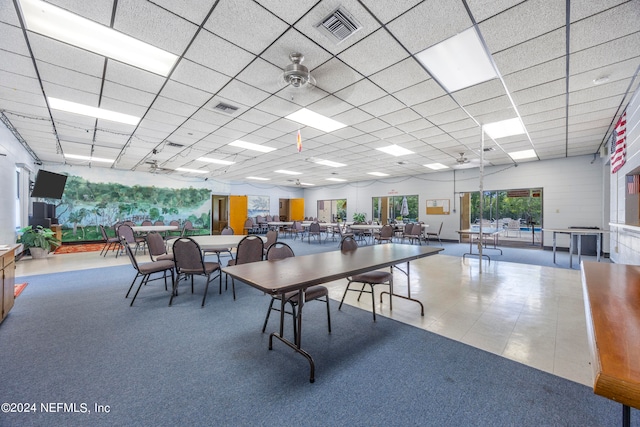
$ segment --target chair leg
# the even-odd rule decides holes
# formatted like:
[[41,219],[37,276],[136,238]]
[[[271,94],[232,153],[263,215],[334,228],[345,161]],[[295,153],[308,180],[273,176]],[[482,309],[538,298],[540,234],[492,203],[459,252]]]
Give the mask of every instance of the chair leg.
[[[374,286],[373,284],[369,284],[371,288],[372,301],[372,305],[373,321],[376,322],[375,302],[374,290]],[[364,286],[363,287],[364,289]]]
[[328,332],[331,333],[331,325],[330,310],[329,299],[328,294],[325,298],[325,299],[327,311]]
[[207,294],[208,290],[209,283],[211,279],[210,276],[210,274],[208,274],[207,277],[207,281],[205,287],[201,308],[204,307]]
[[129,298],[128,297],[134,285],[136,280],[140,277],[140,273],[138,272],[134,278],[131,284],[125,297],[125,298]]
[[275,298],[271,298],[271,301],[266,315],[262,330],[262,333],[264,333],[266,329],[270,315],[271,311],[272,311]]
[[130,306],[132,306],[143,284],[146,285],[147,282],[150,276],[150,274],[147,274],[142,278],[133,298],[131,301]]

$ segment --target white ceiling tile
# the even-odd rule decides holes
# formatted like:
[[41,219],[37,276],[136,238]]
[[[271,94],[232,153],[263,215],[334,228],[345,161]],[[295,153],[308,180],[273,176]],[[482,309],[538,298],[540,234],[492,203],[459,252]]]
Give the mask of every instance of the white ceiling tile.
[[[633,32],[637,32],[640,24],[640,6],[637,1],[631,1],[614,8],[605,11],[573,23],[571,26],[570,37],[570,46],[571,52],[575,52],[608,42],[627,35]],[[599,31],[593,31],[593,28],[599,28]]]
[[154,0],[155,3],[179,16],[181,16],[195,24],[200,25],[207,15],[212,7],[216,2],[216,0],[183,0],[179,1],[169,0]]
[[446,93],[438,83],[434,79],[430,79],[413,86],[412,86],[394,93],[395,97],[408,106],[412,106],[423,103],[427,101],[442,97],[446,94]]
[[202,30],[190,46],[185,55],[186,58],[194,62],[215,70],[228,76],[234,76],[244,69],[256,56],[205,30]]
[[468,0],[467,2],[476,22],[481,22],[510,8],[521,2],[521,0],[495,0],[491,1],[479,0]]
[[407,58],[408,54],[387,31],[380,29],[354,45],[339,54],[338,58],[346,63],[350,66],[366,76],[371,75],[381,70],[399,62]]
[[170,79],[213,94],[218,92],[223,86],[229,82],[230,78],[209,68],[205,67],[183,58],[178,64]]
[[108,59],[105,76],[105,80],[147,92],[153,93],[157,93],[160,89],[165,81],[165,78],[149,72],[124,64]]
[[522,43],[498,52],[495,52],[489,45],[494,60],[500,73],[504,76],[545,62],[564,57],[566,53],[566,39],[564,27],[531,40]]

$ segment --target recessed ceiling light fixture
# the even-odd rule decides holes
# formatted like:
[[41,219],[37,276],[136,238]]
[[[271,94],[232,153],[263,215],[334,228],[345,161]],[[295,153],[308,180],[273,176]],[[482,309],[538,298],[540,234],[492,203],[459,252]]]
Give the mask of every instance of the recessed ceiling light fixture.
[[488,135],[493,139],[497,139],[510,136],[517,135],[525,133],[525,129],[522,122],[519,118],[512,118],[514,119],[509,119],[484,125],[483,128],[484,132]]
[[538,157],[537,156],[534,149],[530,149],[529,150],[525,150],[508,153],[511,158],[515,160],[519,160]]
[[300,185],[307,186],[314,186],[315,184],[303,182],[300,182]]
[[231,161],[217,159],[204,157],[200,157],[195,160],[216,164],[227,165],[235,164],[235,162]]
[[19,0],[20,5],[27,29],[34,32],[107,57],[160,75],[166,77],[176,63],[178,56],[141,41],[110,28],[74,14],[46,2],[38,0]]
[[593,80],[593,84],[596,85],[598,85],[606,83],[610,80],[610,77],[607,75],[596,78],[596,79]]
[[175,171],[185,172],[192,173],[205,174],[209,172],[205,170],[200,170],[185,168],[176,168]]
[[236,140],[228,144],[228,145],[236,147],[265,153],[277,150],[275,148],[266,146],[252,143],[240,140]]
[[310,127],[321,130],[325,132],[329,132],[346,127],[346,125],[337,121],[312,111],[305,108],[299,110],[286,116],[285,118]]
[[319,164],[332,167],[343,167],[348,165],[337,162],[331,161],[329,160],[317,159],[313,161],[317,164]]
[[337,178],[327,178],[326,180],[338,182],[345,182],[346,180],[347,179]]
[[249,176],[245,178],[247,179],[256,180],[264,181],[271,180],[268,178],[259,177],[253,176]]
[[430,164],[425,164],[424,166],[433,170],[440,170],[449,168],[449,167],[443,164],[439,163],[432,163]]
[[141,118],[134,116],[116,112],[109,110],[90,106],[73,102],[51,97],[47,97],[50,108],[57,110],[63,111],[86,116],[132,125],[137,125]]
[[303,173],[299,172],[284,170],[276,170],[273,172],[277,173],[291,175],[300,175]]
[[394,144],[389,146],[378,148],[376,149],[378,150],[394,156],[402,156],[410,154],[414,154],[414,152]]
[[383,177],[385,176],[389,176],[389,174],[380,172],[368,172],[368,174],[375,176]]
[[454,92],[498,77],[496,71],[479,38],[474,27],[470,28],[419,53],[415,56],[443,86],[450,92]]
[[70,159],[85,160],[95,162],[112,163],[116,160],[112,159],[100,158],[96,157],[79,155],[71,154],[66,154],[65,152],[64,156],[66,159]]

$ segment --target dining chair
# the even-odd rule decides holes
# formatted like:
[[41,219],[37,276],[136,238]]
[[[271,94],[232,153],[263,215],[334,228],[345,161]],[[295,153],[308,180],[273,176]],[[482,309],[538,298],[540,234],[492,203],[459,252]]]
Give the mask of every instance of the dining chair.
[[321,243],[321,231],[320,224],[317,222],[311,222],[313,223],[309,224],[307,235],[309,244],[311,240],[311,237],[317,238],[318,242]]
[[266,234],[266,242],[264,242],[264,254],[266,257],[269,247],[270,249],[270,246],[276,243],[278,238],[278,232],[275,230],[268,230]]
[[167,250],[165,240],[158,232],[153,231],[146,234],[146,241],[149,252],[150,257],[152,261],[158,261],[167,260],[174,261],[173,253],[169,253]]
[[394,231],[393,227],[392,226],[387,224],[387,225],[382,226],[382,227],[379,232],[379,233],[374,236],[374,241],[378,243],[389,243],[393,241]]
[[443,222],[441,222],[437,232],[433,232],[425,231],[425,233],[424,233],[427,244],[429,244],[430,238],[432,237],[437,238],[437,239],[441,246],[442,246],[442,242],[441,241],[440,236],[443,226]]
[[[266,316],[262,330],[264,334],[272,310],[280,312],[287,303],[291,306],[291,310],[284,313],[293,315],[293,328],[294,336],[297,337],[297,333],[296,310],[299,305],[299,294],[296,290],[283,294],[273,295]],[[305,303],[315,300],[326,302],[328,328],[328,332],[331,333],[330,307],[327,287],[319,285],[309,287],[305,291]],[[266,259],[272,261],[296,256],[290,246],[285,243],[280,242],[276,242],[268,248]],[[280,308],[274,307],[274,301],[280,301]],[[284,304],[281,302],[284,296]],[[281,334],[283,325],[281,323]]]
[[[99,225],[100,230],[102,237],[104,241],[104,245],[100,254],[106,256],[109,250],[110,249],[119,251],[120,244],[120,240],[117,236],[113,237],[109,237],[104,226],[103,225]],[[116,254],[117,257],[117,251]]]
[[[359,292],[358,301],[360,300],[362,293],[370,293],[372,297],[372,310],[374,323],[376,320],[374,286],[382,284],[389,285],[389,291],[392,296],[393,294],[393,267],[391,267],[389,272],[377,270],[358,274],[347,278],[348,283],[343,295],[338,309],[340,310],[343,304],[346,295],[348,291],[352,291]],[[340,250],[344,253],[348,253],[357,250],[358,245],[355,239],[349,236],[344,238],[341,242]],[[352,283],[362,283],[362,288],[360,289],[350,288]],[[391,298],[390,300],[390,310],[392,309]],[[364,290],[368,286],[370,290]]]
[[[125,223],[119,226],[117,230],[117,235],[122,241],[127,243],[127,245],[134,247],[134,254],[138,254],[137,253],[138,248],[142,247],[144,252],[146,246],[145,244],[146,242],[144,238],[139,236],[136,236],[132,228],[129,224]],[[124,240],[121,239],[124,238]]]
[[[264,243],[261,237],[254,235],[248,235],[239,242],[237,246],[235,259],[230,259],[227,264],[227,266],[239,265],[253,262],[262,261],[264,256]],[[236,300],[235,287],[235,282],[232,276],[232,283],[233,299]],[[228,274],[225,277],[225,289],[227,284]]]
[[173,244],[173,253],[175,261],[175,266],[177,275],[169,305],[171,305],[174,297],[178,295],[178,284],[180,281],[180,275],[191,276],[191,289],[194,294],[194,275],[206,276],[206,283],[203,297],[201,307],[204,307],[209,284],[212,279],[211,275],[217,271],[219,280],[219,292],[221,293],[222,282],[221,281],[221,273],[220,264],[213,262],[205,262],[202,253],[201,249],[197,242],[188,237],[182,237],[175,240]]
[[[165,290],[168,290],[167,285],[167,271],[171,272],[172,286],[172,291],[175,287],[175,283],[174,275],[175,265],[173,261],[168,260],[147,262],[145,263],[138,263],[130,246],[124,237],[122,239],[122,246],[127,254],[133,267],[136,271],[136,275],[131,284],[125,297],[127,299],[137,279],[141,276],[141,279],[137,289],[131,301],[130,306],[132,306],[142,286],[147,284],[150,281],[164,278]],[[163,272],[163,277],[158,277],[150,280],[151,274]],[[171,299],[173,298],[173,293]]]

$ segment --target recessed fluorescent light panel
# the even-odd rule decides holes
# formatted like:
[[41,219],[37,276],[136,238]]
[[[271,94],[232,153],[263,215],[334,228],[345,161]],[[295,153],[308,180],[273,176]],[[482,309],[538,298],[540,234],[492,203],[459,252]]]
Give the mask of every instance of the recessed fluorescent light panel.
[[245,178],[248,179],[264,181],[271,180],[268,178],[259,177],[253,176],[249,176]]
[[439,170],[446,169],[449,167],[445,165],[440,163],[433,163],[431,164],[425,164],[424,166],[433,170]]
[[369,175],[377,176],[381,177],[388,176],[390,175],[385,173],[379,172],[368,172]]
[[277,173],[291,175],[300,175],[303,173],[299,172],[284,170],[277,170],[273,172]]
[[326,180],[339,182],[343,182],[347,180],[346,179],[336,178],[327,178]]
[[63,111],[86,116],[132,125],[137,125],[141,121],[139,117],[134,116],[100,108],[90,106],[68,101],[50,97],[47,98],[50,108],[57,110]]
[[177,56],[105,26],[71,13],[44,1],[36,0],[19,0],[27,29],[34,32],[107,57],[166,77],[174,66],[178,58]]
[[175,171],[186,172],[193,173],[195,173],[204,174],[209,172],[205,170],[198,170],[186,168],[176,168]]
[[228,144],[228,145],[236,147],[265,153],[270,152],[276,150],[276,148],[256,144],[240,140],[236,140]]
[[343,167],[348,165],[344,164],[328,160],[315,160],[314,162],[317,164],[319,164],[332,167]]
[[204,157],[201,157],[196,160],[201,161],[216,164],[227,165],[231,165],[235,163],[236,162],[230,161],[217,159]]
[[525,130],[520,119],[518,118],[509,119],[501,121],[487,124],[483,126],[483,131],[493,139],[496,139],[515,135],[524,134]]
[[95,162],[113,163],[115,159],[108,159],[95,157],[79,155],[69,154],[64,154],[64,158],[69,159],[85,160]]
[[300,185],[307,186],[314,186],[315,184],[303,182],[300,182]]
[[325,132],[331,132],[338,129],[346,127],[346,125],[305,108],[303,108],[285,117],[286,118],[301,124],[321,130]]
[[519,160],[532,158],[536,158],[537,156],[534,150],[533,149],[529,149],[529,150],[518,151],[516,152],[508,153],[511,158],[515,160]]
[[417,54],[416,57],[443,86],[451,93],[498,77],[496,71],[481,42],[474,28],[472,27]]
[[381,151],[394,156],[405,156],[403,155],[413,154],[414,152],[394,144],[386,147],[377,148],[377,150]]

